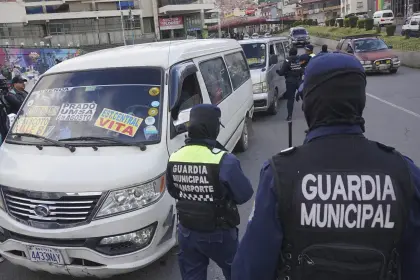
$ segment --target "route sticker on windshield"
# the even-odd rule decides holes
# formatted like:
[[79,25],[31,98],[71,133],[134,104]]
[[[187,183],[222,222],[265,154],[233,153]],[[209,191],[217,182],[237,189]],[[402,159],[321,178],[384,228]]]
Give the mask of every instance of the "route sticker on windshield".
[[95,123],[95,126],[102,128],[122,134],[128,136],[132,137],[136,134],[138,129],[143,121],[143,119],[132,115],[123,113],[118,111],[115,111],[110,109],[104,108]]
[[258,59],[256,58],[248,58],[247,60],[248,64],[251,64],[258,63]]
[[62,104],[58,115],[56,119],[59,121],[77,121],[79,122],[90,121],[92,120],[97,108],[97,104],[95,103],[66,103]]
[[47,127],[43,135],[42,136],[49,138],[50,138],[51,135],[53,130],[54,130],[55,126],[47,126]]
[[60,107],[58,106],[30,106],[25,113],[25,116],[30,117],[53,117],[57,115],[59,111]]
[[150,116],[145,119],[145,124],[149,126],[149,125],[153,125],[155,123],[155,119],[154,117],[150,117]]
[[44,135],[46,129],[50,121],[51,117],[20,117],[16,122],[16,123],[13,128],[13,133],[27,133],[39,135],[41,136]]
[[157,87],[152,87],[151,89],[150,87],[149,94],[149,95],[154,96],[156,96],[160,94],[160,89]]
[[159,107],[160,103],[159,101],[153,101],[151,104],[152,107]]
[[158,113],[158,109],[156,108],[150,108],[148,111],[148,115],[153,117],[157,115]]
[[148,126],[144,128],[144,134],[147,141],[151,136],[159,134],[158,133],[158,131],[156,127],[152,125],[153,126]]

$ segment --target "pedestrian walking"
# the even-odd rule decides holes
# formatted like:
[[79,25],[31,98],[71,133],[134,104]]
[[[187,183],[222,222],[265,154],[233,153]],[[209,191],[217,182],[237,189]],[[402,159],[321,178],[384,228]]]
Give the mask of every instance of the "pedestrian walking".
[[167,186],[169,194],[177,200],[176,205],[179,219],[178,234],[180,252],[178,258],[181,275],[183,280],[207,280],[207,267],[211,258],[222,270],[226,280],[231,280],[231,265],[238,246],[238,226],[240,222],[237,206],[246,202],[253,196],[253,190],[250,182],[242,171],[239,160],[232,154],[227,152],[216,140],[219,133],[221,112],[217,106],[205,104],[195,106],[191,110],[186,145],[170,156],[167,171]]
[[418,280],[420,265],[420,169],[408,158],[403,156],[392,147],[364,138],[365,122],[362,116],[366,101],[366,77],[363,67],[355,57],[344,54],[326,54],[310,61],[305,72],[303,108],[309,131],[302,146],[289,148],[274,156],[263,165],[254,209],[232,266],[232,280],[274,279],[325,280],[335,279],[346,280]]

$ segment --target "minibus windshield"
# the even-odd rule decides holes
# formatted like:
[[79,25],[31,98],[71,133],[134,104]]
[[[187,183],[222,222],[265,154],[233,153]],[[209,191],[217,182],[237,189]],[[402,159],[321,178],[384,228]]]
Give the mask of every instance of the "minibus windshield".
[[[99,143],[103,145],[117,145],[122,142],[152,144],[160,141],[163,96],[162,89],[162,69],[150,67],[137,67],[135,68],[114,68],[53,74],[42,77],[25,102],[11,129],[11,133],[29,133],[60,141],[71,141],[71,145],[89,145],[89,143]],[[9,143],[36,145],[46,141],[39,138],[22,136],[18,137],[12,135],[8,136]],[[119,141],[101,141],[101,138],[111,138]]]

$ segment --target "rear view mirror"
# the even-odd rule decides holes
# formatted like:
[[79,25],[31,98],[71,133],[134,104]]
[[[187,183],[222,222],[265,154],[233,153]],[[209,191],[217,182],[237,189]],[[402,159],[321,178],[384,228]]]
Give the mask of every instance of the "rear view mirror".
[[171,115],[174,120],[178,120],[179,108],[179,103],[182,90],[182,86],[184,81],[186,77],[197,72],[198,70],[197,66],[193,62],[189,61],[175,65],[170,69],[169,78],[169,98]]
[[274,65],[278,63],[278,59],[277,55],[271,55],[269,61],[269,65],[271,65],[269,66]]

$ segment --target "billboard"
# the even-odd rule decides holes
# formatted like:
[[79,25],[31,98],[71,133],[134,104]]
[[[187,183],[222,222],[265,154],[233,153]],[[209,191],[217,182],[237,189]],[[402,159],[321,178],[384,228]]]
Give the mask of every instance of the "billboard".
[[175,16],[177,17],[167,18],[159,18],[159,24],[160,30],[167,30],[180,29],[184,28],[183,17],[181,16]]
[[77,49],[61,49],[39,48],[0,48],[0,70],[4,72],[8,71],[11,76],[19,75],[28,80],[27,85],[28,92],[35,84],[38,80],[40,75],[59,62],[81,55],[81,50]]

